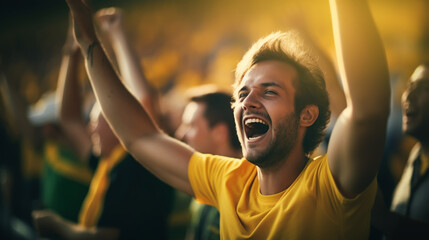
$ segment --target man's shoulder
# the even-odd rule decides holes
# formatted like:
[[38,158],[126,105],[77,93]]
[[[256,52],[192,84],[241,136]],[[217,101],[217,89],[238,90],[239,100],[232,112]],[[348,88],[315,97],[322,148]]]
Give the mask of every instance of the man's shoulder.
[[200,171],[202,169],[209,169],[215,171],[228,172],[239,171],[243,173],[247,171],[252,171],[252,169],[256,169],[255,165],[243,158],[241,159],[228,157],[224,156],[207,154],[197,152],[192,155],[190,162],[190,168],[196,171]]
[[225,156],[208,154],[203,153],[199,152],[195,152],[191,157],[190,161],[215,161],[228,163],[235,164],[250,164],[246,159],[242,158],[243,159],[229,157]]
[[315,180],[319,181],[324,180],[328,180],[332,177],[329,169],[328,158],[328,154],[324,154],[319,156],[309,159],[304,169],[301,174],[304,181],[310,181]]
[[309,159],[307,165],[307,169],[313,169],[322,167],[324,164],[328,164],[328,154],[323,154]]

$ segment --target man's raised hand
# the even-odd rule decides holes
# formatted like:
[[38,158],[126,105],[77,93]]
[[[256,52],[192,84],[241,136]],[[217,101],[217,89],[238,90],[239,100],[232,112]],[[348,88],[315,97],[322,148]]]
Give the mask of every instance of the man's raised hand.
[[86,56],[90,45],[98,41],[95,32],[93,22],[92,12],[86,0],[66,0],[67,3],[71,11],[73,21],[73,25],[75,37],[82,50],[83,54]]
[[123,27],[123,14],[121,9],[112,7],[110,8],[105,8],[100,10],[95,14],[95,18],[96,18],[98,24],[103,31],[114,31],[121,30]]

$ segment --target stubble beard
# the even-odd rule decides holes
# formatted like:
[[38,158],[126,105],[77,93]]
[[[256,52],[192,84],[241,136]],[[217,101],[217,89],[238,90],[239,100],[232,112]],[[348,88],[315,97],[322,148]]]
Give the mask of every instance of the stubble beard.
[[261,151],[255,152],[251,151],[247,153],[245,157],[248,161],[261,168],[264,169],[272,168],[278,166],[291,152],[295,145],[297,141],[298,135],[298,119],[294,112],[286,116],[279,126],[274,129],[274,138],[272,138],[266,149]]

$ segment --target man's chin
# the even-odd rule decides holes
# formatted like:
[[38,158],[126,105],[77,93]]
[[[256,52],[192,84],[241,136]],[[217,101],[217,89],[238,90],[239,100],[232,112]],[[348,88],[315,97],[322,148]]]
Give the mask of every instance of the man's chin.
[[283,151],[286,149],[275,149],[270,148],[266,149],[257,151],[253,148],[252,151],[248,151],[245,155],[245,159],[251,163],[263,169],[269,169],[277,166],[287,157],[290,152],[291,151]]
[[267,155],[266,154],[266,153],[261,151],[257,151],[253,149],[251,150],[246,152],[245,157],[245,159],[255,165],[260,166],[263,162],[263,156]]
[[257,158],[254,157],[256,156],[250,155],[245,155],[245,159],[248,161],[252,163],[256,163],[257,162]]

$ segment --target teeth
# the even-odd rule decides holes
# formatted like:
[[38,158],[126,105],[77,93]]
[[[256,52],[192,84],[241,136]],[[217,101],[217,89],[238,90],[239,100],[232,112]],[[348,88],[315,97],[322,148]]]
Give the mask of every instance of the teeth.
[[267,125],[267,123],[260,119],[254,118],[248,118],[250,119],[246,119],[244,123],[247,125],[253,123],[260,123],[266,125]]

